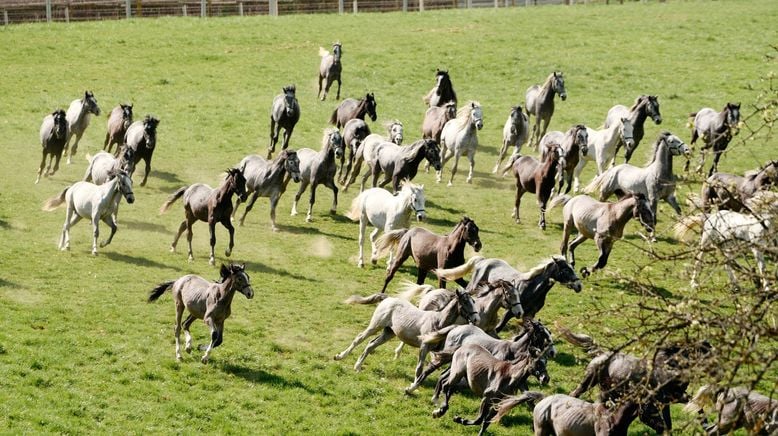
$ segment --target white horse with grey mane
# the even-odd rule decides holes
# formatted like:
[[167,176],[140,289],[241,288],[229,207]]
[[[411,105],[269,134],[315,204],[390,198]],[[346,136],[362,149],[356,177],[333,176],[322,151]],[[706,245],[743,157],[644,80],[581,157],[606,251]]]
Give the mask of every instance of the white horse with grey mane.
[[587,153],[581,157],[574,170],[574,192],[578,193],[580,185],[580,175],[587,162],[592,161],[596,163],[598,175],[606,171],[607,167],[615,158],[618,144],[622,142],[626,144],[627,149],[634,147],[633,128],[631,121],[627,118],[621,118],[618,122],[614,123],[608,128],[597,130],[587,128],[588,139],[587,142]]
[[451,176],[447,186],[452,186],[454,177],[456,173],[459,160],[462,155],[466,154],[470,163],[467,183],[471,183],[473,177],[475,152],[478,145],[477,130],[483,129],[483,115],[480,103],[474,101],[470,101],[457,111],[457,117],[447,122],[443,128],[441,135],[441,169],[437,171],[437,183],[441,182],[443,168],[450,159],[454,157],[454,163],[451,169]]
[[[79,142],[90,121],[91,113],[98,117],[101,112],[93,93],[90,91],[85,91],[84,98],[73,100],[70,105],[66,113],[66,118],[69,124],[67,141],[65,145],[65,153],[67,153],[69,146],[71,151],[68,155],[67,164],[71,164],[71,158],[76,153]],[[70,141],[75,135],[75,141],[70,148]]]

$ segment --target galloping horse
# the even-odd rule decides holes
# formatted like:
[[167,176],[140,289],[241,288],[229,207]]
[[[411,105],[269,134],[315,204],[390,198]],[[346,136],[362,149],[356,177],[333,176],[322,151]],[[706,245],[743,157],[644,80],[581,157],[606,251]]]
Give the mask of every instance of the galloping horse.
[[644,136],[644,124],[647,118],[651,117],[655,124],[658,125],[662,123],[662,119],[659,108],[658,96],[644,95],[640,95],[636,99],[634,104],[629,109],[623,105],[618,105],[614,106],[608,111],[603,128],[610,129],[613,125],[618,124],[624,118],[628,118],[633,128],[633,143],[627,142],[625,137],[623,137],[617,141],[613,155],[605,164],[609,163],[612,158],[615,161],[615,156],[621,146],[625,146],[625,163],[628,163],[632,155]]
[[190,352],[192,348],[192,341],[189,329],[194,320],[202,318],[211,331],[211,341],[201,359],[201,363],[207,363],[212,349],[220,345],[223,340],[224,321],[231,315],[231,304],[236,291],[241,293],[248,299],[252,299],[254,294],[249,275],[245,271],[245,265],[230,264],[226,267],[223,263],[220,270],[220,280],[212,284],[203,278],[194,274],[186,275],[174,281],[163,282],[151,291],[147,302],[153,302],[169,289],[172,289],[176,310],[175,333],[176,357],[178,361],[182,360],[180,349],[180,333],[182,329],[182,316],[185,308],[190,312],[183,322],[183,328],[186,340],[185,351]]
[[287,149],[294,128],[300,117],[300,107],[295,95],[296,88],[294,84],[283,87],[283,93],[276,96],[273,101],[270,113],[270,143],[267,158],[271,160],[272,154],[275,150],[281,127],[284,131],[282,146],[283,150]]
[[748,172],[743,176],[724,173],[715,173],[707,179],[702,188],[701,199],[701,207],[704,212],[708,212],[711,205],[717,206],[720,210],[725,209],[737,212],[743,212],[746,208],[745,203],[759,191],[768,190],[778,182],[778,161],[772,160],[757,170]]
[[229,168],[224,181],[218,189],[214,189],[205,184],[199,183],[183,187],[172,194],[160,209],[160,213],[166,212],[175,201],[183,196],[185,216],[171,245],[170,251],[175,252],[177,243],[183,232],[187,230],[188,252],[188,260],[193,262],[192,245],[192,226],[197,220],[208,222],[210,234],[210,250],[209,265],[215,265],[214,247],[216,242],[215,233],[216,223],[220,223],[228,230],[230,238],[229,245],[225,252],[226,257],[230,257],[234,244],[234,228],[231,222],[231,215],[233,211],[232,197],[235,193],[245,202],[247,195],[246,189],[246,180],[240,169]]
[[383,136],[377,133],[371,133],[363,139],[355,153],[353,171],[344,187],[344,191],[355,181],[360,172],[363,161],[365,162],[370,170],[363,175],[360,186],[360,191],[364,190],[365,183],[372,173],[377,157],[378,150],[386,143],[392,144],[400,146],[404,138],[404,128],[402,123],[398,120],[392,120],[383,124],[387,132],[387,136]]
[[148,114],[143,121],[134,121],[127,130],[124,141],[127,148],[133,149],[134,153],[134,163],[137,164],[142,158],[145,163],[145,170],[144,177],[140,185],[144,187],[151,170],[151,162],[155,148],[157,137],[156,130],[160,120]]
[[[417,284],[423,284],[427,274],[435,268],[450,268],[458,266],[464,263],[464,249],[467,244],[471,245],[476,252],[480,251],[482,245],[479,235],[479,229],[475,222],[465,215],[449,234],[441,236],[421,227],[406,228],[394,230],[387,232],[376,241],[376,248],[380,256],[391,250],[395,250],[392,263],[388,266],[385,281],[381,291],[383,293],[399,268],[408,257],[412,256],[417,267]],[[439,278],[438,283],[439,288],[445,288],[446,283],[444,279]],[[461,286],[468,285],[463,279],[458,279],[457,283]]]
[[541,160],[544,161],[549,151],[553,149],[553,145],[557,144],[561,149],[564,160],[564,166],[562,166],[556,176],[559,180],[556,195],[560,194],[563,187],[567,184],[565,194],[569,193],[572,186],[574,173],[580,161],[582,161],[588,153],[588,128],[581,124],[574,126],[565,133],[558,131],[549,132],[542,138],[540,143],[541,153]]
[[436,69],[436,84],[423,99],[424,103],[431,107],[440,107],[452,101],[456,107],[457,99],[456,94],[453,88],[448,71],[449,70]]
[[365,138],[371,134],[371,130],[364,120],[356,118],[347,122],[343,130],[343,135],[344,144],[348,153],[348,162],[344,172],[344,160],[341,156],[340,163],[340,167],[338,171],[338,181],[342,184],[346,184],[350,177],[354,163],[357,157],[357,152]]
[[545,134],[549,123],[554,111],[554,97],[557,93],[563,101],[567,99],[567,95],[564,84],[564,78],[562,72],[553,72],[547,78],[543,85],[533,85],[527,89],[525,97],[525,110],[529,120],[532,115],[536,117],[529,143],[529,145],[537,148],[540,140]]
[[714,385],[705,385],[700,388],[692,399],[683,410],[687,412],[700,414],[704,413],[703,408],[708,405],[714,406],[718,416],[714,424],[707,425],[707,419],[703,416],[702,422],[705,433],[711,435],[729,434],[740,428],[745,428],[749,434],[768,435],[775,435],[778,430],[778,400],[774,399],[743,386],[737,387],[721,388]]
[[333,191],[333,202],[329,213],[334,214],[337,208],[338,188],[335,183],[335,174],[337,170],[337,160],[343,156],[343,141],[339,131],[334,128],[326,128],[323,135],[321,151],[317,151],[307,148],[298,149],[297,154],[299,159],[300,179],[300,185],[292,205],[291,216],[297,215],[297,203],[309,184],[311,185],[311,191],[308,212],[306,216],[306,222],[312,222],[312,209],[315,202],[315,193],[319,184],[323,184]]
[[[317,96],[321,96],[321,102],[325,100],[328,92],[333,82],[337,79],[338,85],[336,99],[340,99],[341,79],[342,66],[341,64],[342,46],[339,40],[332,45],[333,51],[331,55],[326,49],[319,47],[319,56],[322,58],[320,63],[318,80],[319,88]],[[323,79],[325,81],[324,95],[321,94]]]
[[[66,118],[65,110],[59,109],[44,117],[40,130],[40,138],[42,150],[42,157],[35,184],[39,182],[42,173],[46,162],[46,157],[49,156],[49,164],[44,175],[47,177],[54,174],[59,168],[59,164],[68,136],[68,122]],[[54,161],[54,167],[52,171],[51,167]]]
[[103,150],[110,153],[115,143],[117,147],[116,154],[119,155],[119,149],[123,144],[126,131],[133,122],[133,109],[132,104],[121,104],[112,109],[107,124],[107,131],[104,143]]
[[385,173],[384,179],[379,186],[385,187],[391,180],[394,194],[398,191],[402,180],[413,180],[418,172],[418,168],[422,160],[426,160],[437,171],[441,166],[439,145],[433,140],[429,139],[421,139],[405,147],[386,142],[382,143],[375,153],[375,159],[372,165],[373,187],[377,186],[378,178],[381,172]]
[[101,111],[92,91],[85,91],[84,98],[73,100],[70,105],[67,111],[66,116],[68,123],[68,135],[64,150],[66,154],[73,135],[76,137],[67,160],[67,164],[71,164],[71,158],[76,153],[79,142],[90,121],[90,115],[100,116]]
[[466,152],[470,165],[467,183],[471,183],[473,177],[475,152],[478,145],[477,130],[481,130],[483,126],[483,116],[480,103],[471,101],[457,111],[457,117],[446,123],[441,134],[441,169],[437,171],[436,179],[439,184],[442,178],[442,167],[453,157],[454,161],[448,186],[452,186],[454,177],[457,171],[458,162],[462,154]]
[[439,145],[441,140],[441,136],[443,128],[448,121],[454,119],[457,114],[457,110],[456,103],[452,102],[448,102],[440,106],[434,106],[427,109],[425,115],[422,125],[422,137],[426,139],[434,139]]
[[[699,165],[695,171],[702,172],[706,153],[706,150],[712,148],[714,154],[713,163],[708,173],[708,177],[718,170],[718,162],[722,154],[726,149],[733,136],[738,133],[740,120],[740,103],[728,103],[720,113],[711,108],[704,108],[695,113],[688,114],[693,119],[691,145],[694,145],[697,139],[701,137],[704,143],[701,148],[701,157]],[[684,170],[688,170],[688,163]]]
[[542,230],[546,228],[545,215],[546,205],[550,198],[556,181],[556,174],[566,167],[561,146],[553,145],[545,161],[541,162],[531,156],[513,155],[503,171],[503,175],[511,170],[516,180],[516,187],[515,202],[512,215],[516,222],[520,224],[520,206],[522,197],[526,192],[535,193],[540,211],[539,225]]
[[101,248],[109,245],[117,230],[114,218],[116,210],[123,195],[129,204],[133,203],[135,198],[132,189],[132,180],[124,171],[113,173],[110,181],[99,186],[89,182],[78,182],[64,189],[58,196],[50,198],[44,203],[43,210],[52,211],[62,204],[67,203],[66,217],[59,243],[60,250],[69,250],[70,246],[69,229],[83,218],[90,218],[93,228],[93,235],[92,254],[97,255],[97,240],[99,236],[99,222],[102,221],[111,227],[111,232],[107,240],[100,243]]
[[344,126],[350,120],[356,118],[364,120],[366,115],[374,122],[377,118],[377,111],[376,113],[377,104],[373,93],[367,93],[364,98],[358,100],[351,98],[344,99],[333,112],[330,118],[330,124],[334,125],[339,129]]
[[594,130],[587,127],[587,153],[583,155],[574,169],[574,192],[578,192],[580,184],[580,174],[587,162],[592,161],[596,163],[598,175],[604,173],[608,164],[615,160],[617,145],[620,142],[625,144],[627,150],[634,148],[634,130],[631,121],[627,118],[622,118],[617,122],[613,123],[607,128],[599,130]]
[[500,166],[509,146],[514,146],[513,154],[516,155],[520,153],[522,145],[527,141],[529,134],[529,123],[527,115],[523,111],[522,106],[518,105],[512,107],[508,118],[503,129],[503,141],[502,146],[498,154],[498,158],[492,173],[496,173]]

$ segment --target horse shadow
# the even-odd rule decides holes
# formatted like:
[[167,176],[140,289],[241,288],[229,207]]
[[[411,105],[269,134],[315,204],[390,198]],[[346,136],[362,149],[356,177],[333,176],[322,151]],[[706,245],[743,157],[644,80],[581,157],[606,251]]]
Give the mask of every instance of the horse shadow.
[[500,187],[502,185],[493,177],[479,177],[475,179],[476,185],[480,187],[487,188],[491,189]]
[[165,171],[153,170],[150,175],[165,181],[176,184],[181,184],[185,182],[179,178],[175,173],[167,172]]
[[346,240],[352,240],[353,238],[337,234],[324,232],[320,229],[316,227],[310,226],[299,226],[286,224],[284,225],[278,225],[282,232],[285,232],[293,234],[315,234],[323,236],[341,239]]
[[568,367],[576,366],[576,359],[574,355],[567,353],[562,352],[558,352],[553,359],[555,363],[561,366]]
[[5,287],[15,289],[22,289],[22,286],[17,283],[6,280],[2,278],[0,278],[0,287]]
[[11,229],[11,225],[4,219],[0,219],[0,228],[7,230]]
[[434,207],[434,208],[451,214],[460,215],[462,214],[461,210],[451,208],[443,206],[442,205],[430,200],[431,199],[425,199],[425,205],[428,206]]
[[309,386],[298,380],[288,380],[285,378],[265,371],[261,369],[255,369],[230,363],[224,363],[219,368],[226,373],[242,378],[253,383],[262,384],[267,384],[280,387],[284,389],[302,389],[311,394],[316,395],[329,396],[330,394],[327,390],[320,388],[314,388]]
[[132,256],[125,254],[114,252],[105,252],[100,254],[114,261],[121,261],[126,263],[130,263],[138,266],[147,267],[151,267],[161,269],[172,269],[177,271],[180,269],[171,265],[164,264],[144,258],[140,257]]
[[166,227],[162,225],[141,221],[125,219],[126,220],[122,220],[122,224],[127,226],[128,229],[138,230],[166,234],[166,235],[170,233]]
[[425,220],[425,222],[434,225],[438,225],[447,227],[451,227],[455,226],[458,222],[459,221],[454,221],[444,218],[438,218],[430,217],[428,216]]
[[524,428],[533,425],[533,417],[529,414],[512,414],[506,416],[501,419],[500,423],[504,426],[508,428],[515,427],[513,426]]
[[279,269],[263,264],[259,263],[247,262],[247,270],[256,271],[262,273],[285,276],[297,280],[312,282],[316,280],[305,276],[295,274],[285,270]]

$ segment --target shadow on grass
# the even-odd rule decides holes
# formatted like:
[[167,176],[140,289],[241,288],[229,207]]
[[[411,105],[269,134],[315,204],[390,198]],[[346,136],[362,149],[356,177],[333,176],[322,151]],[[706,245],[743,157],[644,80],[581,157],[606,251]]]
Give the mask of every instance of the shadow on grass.
[[[515,411],[511,414],[504,417],[500,420],[500,424],[508,429],[515,427],[518,431],[518,429],[525,430],[533,424],[533,419],[531,415],[532,408],[526,405],[523,408],[531,413],[529,414],[525,412],[521,415],[517,414],[522,412]],[[520,405],[518,409],[522,408]]]
[[437,209],[441,210],[445,212],[457,215],[464,215],[464,213],[460,210],[443,206],[440,204],[429,199],[425,199],[425,206],[429,207],[433,207]]
[[443,218],[436,218],[427,216],[427,217],[424,222],[429,224],[442,226],[451,227],[455,226],[458,222]]
[[301,389],[311,394],[325,396],[329,396],[329,392],[320,388],[314,388],[307,385],[298,380],[289,380],[283,377],[269,373],[261,369],[255,369],[229,363],[221,365],[220,369],[226,373],[231,374],[251,382],[256,383],[267,384],[279,387],[283,389]]
[[354,238],[349,237],[333,233],[328,233],[323,231],[315,226],[315,223],[311,223],[305,226],[285,225],[278,225],[280,232],[284,233],[283,232],[295,234],[313,234],[346,240],[353,240]]
[[576,366],[576,359],[574,355],[567,353],[562,352],[558,352],[553,359],[555,363],[561,366],[568,367]]
[[5,287],[15,289],[22,289],[22,286],[14,282],[9,281],[2,278],[0,278],[0,287]]
[[0,229],[9,230],[11,229],[11,225],[5,220],[4,219],[0,219]]
[[163,225],[145,222],[134,220],[124,219],[126,220],[121,220],[119,225],[126,225],[129,229],[145,231],[166,234],[172,233]]
[[176,174],[169,172],[156,170],[152,170],[150,177],[158,178],[167,182],[178,184],[182,184],[185,182],[179,178]]
[[133,264],[139,266],[146,267],[150,267],[164,269],[172,269],[177,271],[181,269],[171,265],[164,264],[141,257],[132,256],[115,252],[102,252],[101,255],[106,257],[114,261],[119,261]]
[[306,281],[311,282],[315,279],[304,276],[292,273],[286,270],[275,268],[271,266],[264,264],[252,262],[246,262],[247,267],[251,272],[257,271],[261,273],[264,273],[289,277],[296,280]]

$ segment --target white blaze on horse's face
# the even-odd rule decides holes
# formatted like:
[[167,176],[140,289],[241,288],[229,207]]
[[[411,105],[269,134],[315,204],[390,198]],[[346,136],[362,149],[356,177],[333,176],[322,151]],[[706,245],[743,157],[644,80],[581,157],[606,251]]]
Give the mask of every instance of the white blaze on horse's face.
[[337,130],[331,134],[330,139],[330,143],[333,148],[335,157],[339,160],[343,155],[344,149],[344,145],[343,138]]
[[560,97],[564,101],[566,100],[567,96],[562,73],[558,73],[554,73],[553,89]]
[[130,177],[125,173],[120,173],[117,175],[119,183],[119,190],[124,196],[128,204],[134,203],[135,197],[132,188],[132,181]]
[[480,106],[475,106],[474,104],[473,109],[471,117],[472,115],[473,122],[478,130],[481,130],[483,126],[483,117],[482,110]]
[[412,207],[416,215],[417,221],[423,221],[426,219],[425,202],[425,198],[423,188],[423,184],[419,187],[412,187],[411,202]]
[[295,153],[291,153],[287,155],[285,162],[285,168],[292,178],[296,183],[300,182],[299,159]]
[[681,140],[678,136],[672,134],[667,136],[666,142],[671,152],[671,154],[677,156],[682,154],[688,157],[690,153],[690,149],[688,145]]
[[238,286],[238,291],[244,295],[248,299],[252,299],[254,295],[254,291],[250,284],[250,279],[248,275],[245,271],[241,271],[236,278],[237,282],[236,281],[236,286]]
[[390,140],[397,145],[401,145],[403,141],[403,137],[404,129],[402,124],[398,122],[394,122],[390,127]]
[[577,129],[577,133],[575,142],[578,144],[581,156],[586,156],[588,153],[588,133],[585,127],[582,125]]
[[627,150],[631,150],[635,147],[634,134],[634,127],[631,122],[628,118],[621,118],[622,127],[621,132],[624,143]]

